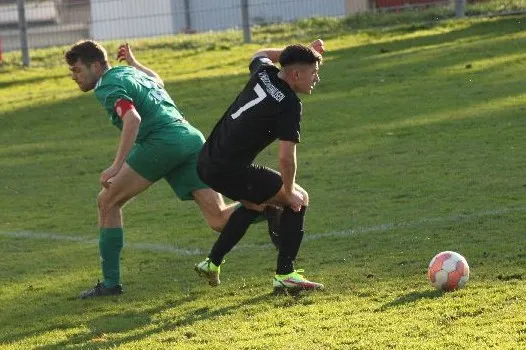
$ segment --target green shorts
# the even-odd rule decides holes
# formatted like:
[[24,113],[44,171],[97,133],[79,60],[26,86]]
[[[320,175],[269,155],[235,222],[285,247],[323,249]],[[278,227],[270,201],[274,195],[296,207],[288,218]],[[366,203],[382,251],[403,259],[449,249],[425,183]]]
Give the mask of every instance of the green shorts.
[[205,140],[201,132],[187,123],[177,123],[177,124],[159,131],[155,131],[147,135],[145,139],[135,144],[127,157],[126,162],[132,169],[151,182],[155,182],[163,178],[168,182],[177,196],[182,200],[193,200],[192,193],[195,189],[210,188],[200,180],[196,170],[199,153]]

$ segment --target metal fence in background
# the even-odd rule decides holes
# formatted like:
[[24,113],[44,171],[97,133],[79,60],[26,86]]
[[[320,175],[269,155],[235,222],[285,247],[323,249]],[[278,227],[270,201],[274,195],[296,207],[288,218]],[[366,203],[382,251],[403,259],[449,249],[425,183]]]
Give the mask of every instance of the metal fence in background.
[[169,35],[179,33],[190,33],[233,28],[244,28],[245,41],[250,41],[250,29],[252,25],[293,21],[301,18],[323,16],[343,16],[372,11],[390,11],[410,7],[462,4],[467,0],[0,0],[0,53],[22,49],[23,53],[29,49],[71,44],[80,39],[111,40]]
[[[27,30],[28,40],[30,48],[46,47],[67,44],[80,38],[86,38],[90,36],[91,9],[90,0],[45,0],[43,1],[24,1],[25,23]],[[1,47],[3,52],[21,49],[20,33],[20,27],[24,25],[19,16],[20,1],[14,0],[0,0],[0,33]]]
[[[17,9],[20,3],[24,3],[28,39],[30,48],[39,48],[67,44],[82,38],[92,38],[98,40],[106,40],[158,36],[185,32],[189,33],[232,28],[241,28],[245,25],[291,21],[298,18],[316,16],[343,16],[353,11],[366,11],[367,5],[357,8],[356,3],[368,4],[368,0],[189,0],[6,0],[0,0],[0,34],[3,52],[20,49],[20,22]],[[243,13],[248,17],[243,19]]]

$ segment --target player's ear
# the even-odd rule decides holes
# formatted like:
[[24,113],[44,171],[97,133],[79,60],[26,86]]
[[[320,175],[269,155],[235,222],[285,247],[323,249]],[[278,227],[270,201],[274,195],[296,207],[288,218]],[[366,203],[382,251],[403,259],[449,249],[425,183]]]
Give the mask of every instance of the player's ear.
[[93,72],[97,72],[101,70],[102,68],[102,66],[100,62],[96,61],[92,63],[91,63],[89,67],[92,71]]
[[301,73],[299,69],[295,67],[292,72],[294,74],[292,75],[294,80],[298,80],[300,76]]

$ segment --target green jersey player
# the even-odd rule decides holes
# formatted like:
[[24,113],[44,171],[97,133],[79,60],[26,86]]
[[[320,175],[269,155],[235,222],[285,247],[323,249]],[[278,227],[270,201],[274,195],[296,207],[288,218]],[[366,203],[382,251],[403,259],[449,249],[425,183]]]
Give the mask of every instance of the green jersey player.
[[73,79],[83,92],[94,90],[96,97],[105,109],[112,124],[121,130],[119,146],[112,164],[100,174],[102,189],[98,195],[99,233],[99,242],[103,279],[93,288],[82,293],[80,298],[122,294],[122,287],[120,281],[120,255],[123,244],[123,219],[121,209],[126,202],[163,178],[168,182],[177,196],[182,200],[194,200],[198,205],[210,227],[216,231],[221,232],[233,211],[237,209],[238,203],[226,205],[221,195],[211,189],[201,181],[196,171],[198,155],[205,140],[201,132],[187,122],[166,91],[162,79],[153,71],[138,62],[127,44],[120,46],[117,59],[126,61],[129,66],[111,67],[108,61],[106,50],[95,41],[87,40],[76,43],[64,55]]

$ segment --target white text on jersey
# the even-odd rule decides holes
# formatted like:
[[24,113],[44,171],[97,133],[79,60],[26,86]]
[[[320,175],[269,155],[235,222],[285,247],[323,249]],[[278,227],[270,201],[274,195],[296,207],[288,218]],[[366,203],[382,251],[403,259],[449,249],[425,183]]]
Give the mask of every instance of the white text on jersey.
[[285,97],[285,96],[278,88],[273,85],[266,71],[263,71],[258,73],[258,75],[260,79],[263,83],[264,84],[267,91],[276,101],[281,102]]

